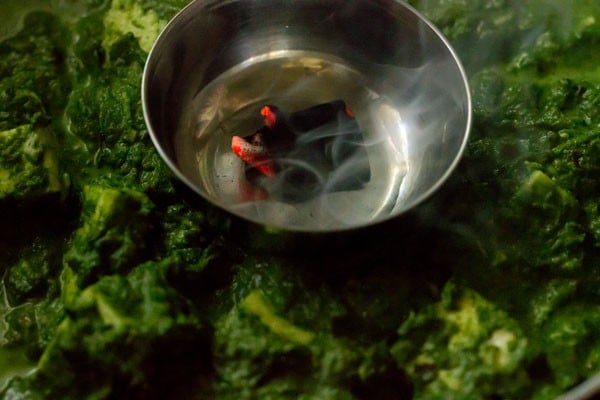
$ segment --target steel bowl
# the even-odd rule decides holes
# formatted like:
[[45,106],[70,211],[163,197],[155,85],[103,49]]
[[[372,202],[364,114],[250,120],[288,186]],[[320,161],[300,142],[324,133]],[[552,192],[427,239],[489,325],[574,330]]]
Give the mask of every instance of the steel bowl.
[[[438,30],[412,7],[398,0],[267,0],[198,0],[193,1],[172,19],[157,39],[148,57],[143,76],[142,95],[144,116],[152,139],[160,154],[176,176],[205,199],[234,214],[254,222],[287,230],[312,232],[335,231],[370,225],[399,215],[422,201],[438,188],[455,168],[466,145],[471,123],[471,100],[466,76],[460,61],[449,43]],[[351,176],[360,172],[353,159],[323,175],[317,170],[310,192],[300,185],[294,189],[305,197],[291,199],[277,195],[248,179],[248,166],[231,151],[233,136],[251,134],[263,124],[259,111],[265,104],[275,104],[290,112],[340,99],[350,108],[362,132],[360,146],[366,150],[369,181],[362,188],[330,185],[332,176]],[[311,172],[316,167],[308,160],[293,160]]]

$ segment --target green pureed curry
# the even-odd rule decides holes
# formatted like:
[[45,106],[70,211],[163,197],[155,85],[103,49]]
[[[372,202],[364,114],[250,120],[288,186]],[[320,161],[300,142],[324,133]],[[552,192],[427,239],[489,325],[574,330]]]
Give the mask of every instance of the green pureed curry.
[[250,225],[211,207],[176,182],[153,149],[140,108],[140,79],[147,51],[163,26],[184,4],[185,0],[63,0],[51,2],[23,1],[0,5],[1,14],[20,18],[11,30],[3,27],[0,52],[0,398],[7,399],[448,399],[550,399],[600,371],[600,55],[600,7],[596,0],[562,1],[471,0],[413,1],[450,39],[467,67],[474,99],[474,127],[463,162],[441,191],[410,214],[375,227],[334,235],[291,235]]

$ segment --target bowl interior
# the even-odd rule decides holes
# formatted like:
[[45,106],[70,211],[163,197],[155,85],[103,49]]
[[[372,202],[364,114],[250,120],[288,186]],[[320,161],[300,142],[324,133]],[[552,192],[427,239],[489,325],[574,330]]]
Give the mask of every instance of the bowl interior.
[[[308,0],[297,2],[282,0],[250,2],[249,1],[194,1],[170,22],[158,39],[148,58],[143,81],[144,114],[153,140],[162,156],[178,177],[205,198],[233,213],[258,223],[299,231],[330,231],[367,225],[393,217],[419,203],[442,183],[455,166],[465,146],[470,125],[471,111],[469,91],[464,72],[452,49],[438,31],[409,6],[395,0],[327,1]],[[330,190],[330,180],[359,174],[356,160],[351,160],[325,175],[316,169],[319,191],[300,200],[283,199],[247,181],[243,162],[230,151],[233,135],[249,135],[261,126],[260,108],[266,104],[274,104],[290,112],[338,99],[342,99],[351,110],[363,134],[362,146],[368,155],[369,182],[365,187]],[[302,160],[308,171],[315,171],[310,161]]]

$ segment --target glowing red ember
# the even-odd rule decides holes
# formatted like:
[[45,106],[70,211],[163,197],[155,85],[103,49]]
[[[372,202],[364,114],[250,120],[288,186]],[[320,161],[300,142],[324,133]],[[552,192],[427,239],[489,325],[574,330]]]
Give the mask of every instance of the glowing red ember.
[[259,111],[264,120],[264,125],[253,134],[245,137],[237,136],[232,137],[232,149],[237,156],[247,164],[246,175],[249,180],[258,182],[256,171],[264,177],[274,178],[283,176],[284,181],[289,184],[314,191],[317,185],[322,189],[331,191],[354,190],[364,187],[370,181],[370,168],[364,142],[363,135],[352,112],[342,100],[317,105],[300,111],[284,114],[279,108],[273,105],[266,105]]

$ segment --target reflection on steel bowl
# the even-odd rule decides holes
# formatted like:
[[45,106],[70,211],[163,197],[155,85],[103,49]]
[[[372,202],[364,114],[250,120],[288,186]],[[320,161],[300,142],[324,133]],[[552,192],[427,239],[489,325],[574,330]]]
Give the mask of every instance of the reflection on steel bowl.
[[[146,121],[159,152],[178,177],[207,200],[237,215],[258,223],[296,231],[334,231],[368,225],[397,216],[419,203],[440,186],[456,165],[467,141],[471,116],[470,96],[464,72],[453,50],[440,32],[408,5],[394,0],[340,2],[336,0],[291,2],[279,1],[194,1],[171,21],[157,41],[148,58],[143,81],[143,98]],[[298,174],[318,183],[308,191],[284,173],[269,182],[271,197],[246,178],[243,164],[231,152],[231,137],[253,133],[259,121],[259,112],[264,105],[273,104],[291,112],[338,100],[345,102],[363,131],[361,145],[370,165],[370,180],[359,190],[339,190],[345,182],[364,172],[365,157],[347,158],[332,171],[322,169],[313,152],[305,152],[301,145],[283,161]],[[315,126],[311,136],[325,137],[337,134]]]

